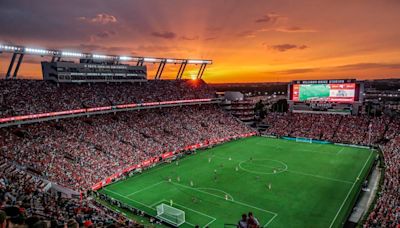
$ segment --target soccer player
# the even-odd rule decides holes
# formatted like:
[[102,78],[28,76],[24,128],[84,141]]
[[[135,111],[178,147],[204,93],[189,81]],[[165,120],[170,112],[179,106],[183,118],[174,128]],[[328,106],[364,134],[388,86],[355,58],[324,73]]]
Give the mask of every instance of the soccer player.
[[268,188],[270,191],[272,187],[271,183],[269,183]]
[[209,163],[211,163],[211,157],[209,157],[208,160]]
[[192,186],[193,188],[194,184],[193,181],[190,181],[190,186]]
[[173,200],[171,198],[170,203],[171,208],[173,205]]
[[238,171],[240,169],[236,166],[235,170]]
[[180,177],[178,175],[177,180],[179,183],[180,181]]
[[179,161],[176,161],[176,165],[178,166],[179,165]]

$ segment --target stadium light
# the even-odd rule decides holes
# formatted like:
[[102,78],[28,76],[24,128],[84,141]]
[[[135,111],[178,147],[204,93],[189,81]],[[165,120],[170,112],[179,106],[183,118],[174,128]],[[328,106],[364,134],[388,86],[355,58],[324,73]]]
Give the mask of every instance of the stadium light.
[[166,59],[166,62],[169,63],[176,63],[179,62],[175,59]]
[[62,52],[61,55],[67,57],[83,57],[85,56],[81,53],[73,52]]
[[6,50],[20,50],[20,48],[15,46],[5,45],[0,45],[0,48]]
[[143,61],[146,62],[157,62],[159,61],[155,58],[144,58]]
[[93,54],[92,57],[98,59],[103,59],[114,58],[111,56],[103,55]]
[[50,52],[48,50],[42,49],[29,48],[25,48],[25,52],[29,53],[38,54],[49,54]]
[[201,64],[206,63],[206,61],[200,60],[188,60],[188,63],[191,64]]
[[121,61],[131,61],[134,59],[132,57],[126,56],[120,56],[119,59]]

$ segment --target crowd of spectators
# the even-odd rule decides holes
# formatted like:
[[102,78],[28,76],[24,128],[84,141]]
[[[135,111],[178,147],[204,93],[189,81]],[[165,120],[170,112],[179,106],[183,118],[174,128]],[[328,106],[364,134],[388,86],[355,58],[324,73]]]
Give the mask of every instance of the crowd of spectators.
[[[387,227],[400,228],[400,135],[399,128],[397,128],[397,134],[394,135],[391,133],[385,136],[385,139],[389,141],[380,147],[384,156],[385,170],[384,177],[384,181],[376,203],[363,228],[374,228]],[[395,126],[399,126],[400,120],[395,123],[391,124],[389,128],[394,128]]]
[[57,122],[47,122],[19,127],[5,128],[0,129],[0,151],[2,157],[16,162],[27,167],[34,172],[60,185],[79,191],[88,189],[100,181],[129,166],[140,163],[150,158],[157,157],[166,152],[180,151],[188,146],[201,143],[205,141],[229,137],[252,132],[253,130],[240,123],[230,115],[225,113],[216,105],[203,105],[201,106],[188,106],[159,109],[154,109],[61,120]]
[[391,118],[387,116],[374,117],[362,116],[348,116],[328,114],[323,115],[313,114],[287,113],[269,113],[264,121],[269,127],[265,133],[280,136],[302,137],[342,143],[348,143],[362,145],[374,145],[380,147],[383,155],[384,163],[384,181],[381,190],[378,194],[377,202],[364,225],[364,228],[379,228],[381,227],[400,228],[400,119],[395,117]]
[[89,200],[72,198],[66,198],[61,195],[46,188],[48,183],[30,174],[20,167],[16,166],[10,161],[3,159],[0,162],[0,227],[5,224],[5,227],[102,227],[140,227],[137,223],[133,221],[125,219],[118,214],[100,205],[96,205]]
[[57,84],[47,81],[23,80],[0,80],[0,90],[2,91],[0,95],[0,118],[6,117],[71,110],[85,108],[102,107],[123,104],[166,101],[175,100],[205,98],[213,98],[215,93],[203,80],[150,80],[146,82],[138,83],[116,83],[68,84]]
[[396,129],[386,131],[391,122],[390,118],[386,116],[371,118],[367,116],[337,115],[339,114],[313,114],[291,113],[269,113],[263,121],[269,126],[265,133],[278,136],[304,137],[319,140],[325,140],[334,142],[347,143],[361,145],[365,145],[376,144],[382,141],[385,132],[388,134]]

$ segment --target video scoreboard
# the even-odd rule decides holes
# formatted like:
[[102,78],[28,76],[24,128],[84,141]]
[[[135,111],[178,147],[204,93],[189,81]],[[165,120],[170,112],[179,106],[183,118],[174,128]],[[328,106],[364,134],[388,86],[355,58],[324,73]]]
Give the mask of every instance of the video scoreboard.
[[342,103],[352,103],[359,100],[359,86],[354,79],[348,79],[346,80],[317,80],[293,81],[289,86],[289,100],[296,102],[301,102]]

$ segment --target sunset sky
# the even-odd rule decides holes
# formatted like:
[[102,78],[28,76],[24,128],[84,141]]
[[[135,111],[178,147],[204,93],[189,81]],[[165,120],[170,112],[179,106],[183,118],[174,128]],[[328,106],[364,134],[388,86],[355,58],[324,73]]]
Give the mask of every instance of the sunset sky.
[[[400,77],[400,0],[394,0],[239,0],[70,0],[66,1],[54,0],[0,0],[0,43],[25,45],[31,47],[50,48],[109,54],[183,58],[198,58],[211,59],[215,62],[205,70],[204,79],[210,83],[287,81],[298,79],[351,78],[363,79]],[[25,58],[19,75],[41,78],[40,61],[48,58]],[[3,76],[12,56],[2,53],[0,57],[0,72]],[[164,78],[175,77],[178,66],[169,66],[164,73]],[[188,68],[184,77],[197,73],[198,66]],[[150,72],[149,76],[154,76],[154,66],[149,66]]]

